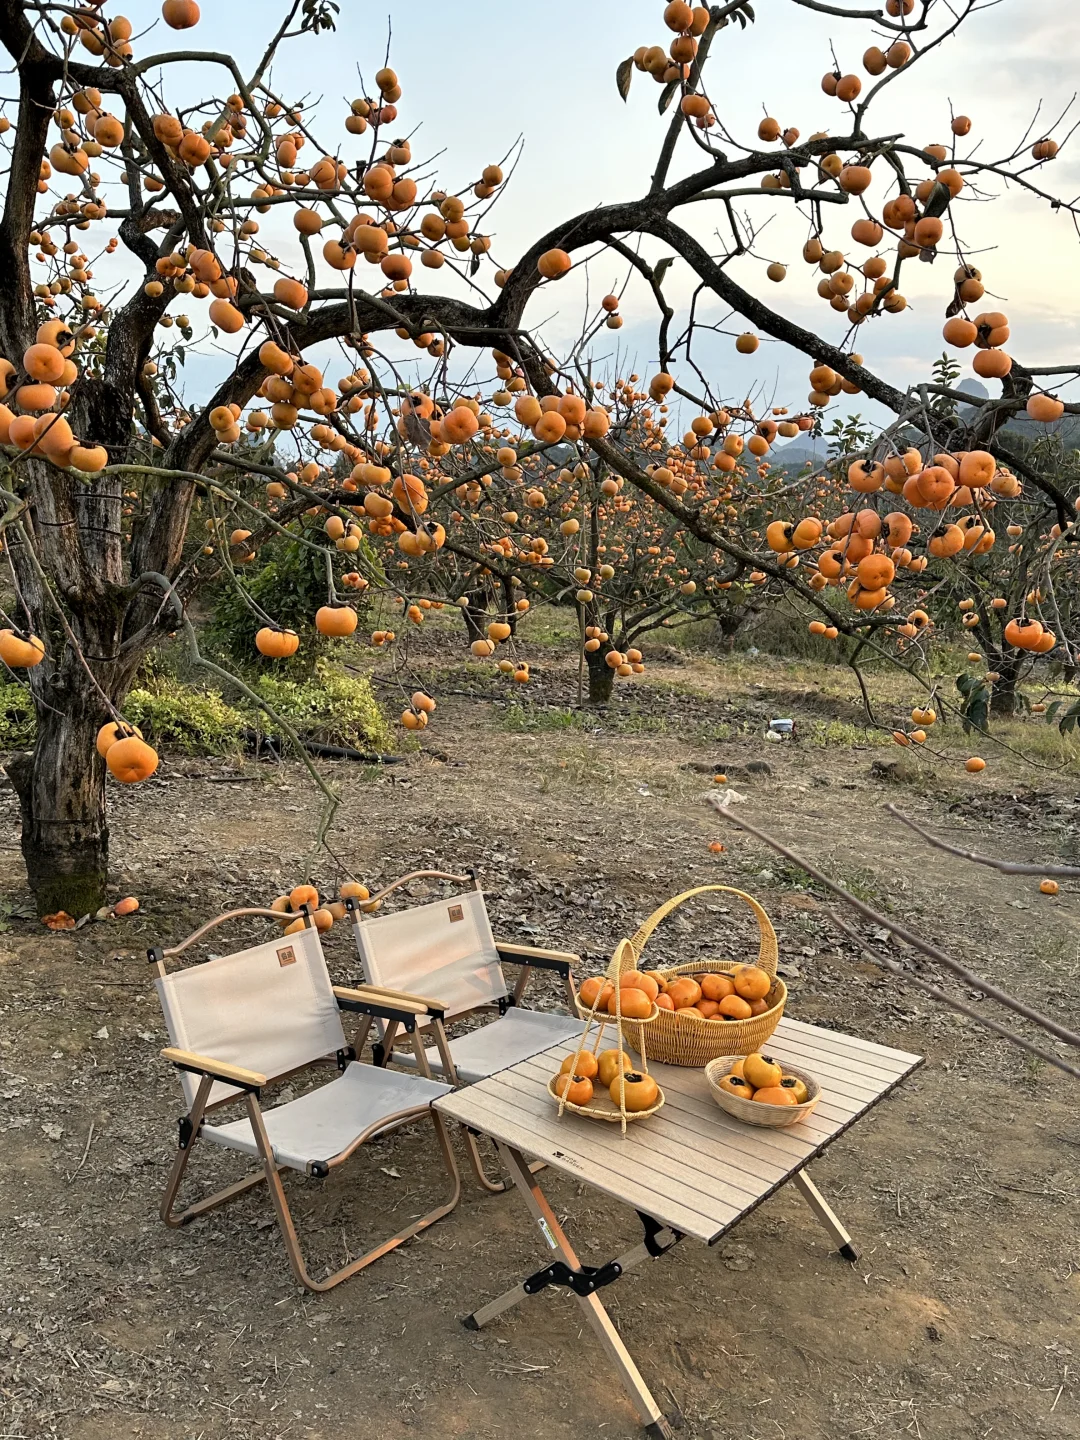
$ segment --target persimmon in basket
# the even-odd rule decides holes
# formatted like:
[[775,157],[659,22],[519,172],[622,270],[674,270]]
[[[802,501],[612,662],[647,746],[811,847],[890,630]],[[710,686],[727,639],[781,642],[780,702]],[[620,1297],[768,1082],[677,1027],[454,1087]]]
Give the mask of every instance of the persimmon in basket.
[[[743,964],[725,972],[705,972],[696,976],[680,975],[667,978],[659,971],[624,971],[619,978],[618,1006],[623,1017],[630,1020],[647,1020],[654,1004],[662,1010],[716,1023],[746,1020],[765,1013],[769,1008],[773,982],[768,973],[758,965]],[[578,998],[583,1007],[614,1015],[616,1011],[616,996],[613,984],[603,977],[593,976],[582,982]]]
[[554,1088],[557,1094],[565,1098],[568,1103],[579,1106],[587,1105],[593,1098],[594,1090],[592,1079],[582,1075],[561,1072],[556,1078]]
[[808,1098],[807,1086],[799,1077],[784,1073],[781,1064],[771,1057],[757,1052],[734,1061],[729,1072],[717,1081],[718,1087],[728,1093],[761,1103],[785,1106],[804,1104]]

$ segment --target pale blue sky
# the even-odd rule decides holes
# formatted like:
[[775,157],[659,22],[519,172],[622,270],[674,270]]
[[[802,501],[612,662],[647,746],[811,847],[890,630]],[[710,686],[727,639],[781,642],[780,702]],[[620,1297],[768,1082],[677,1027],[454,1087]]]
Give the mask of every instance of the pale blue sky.
[[[665,42],[661,0],[547,0],[542,4],[473,1],[467,8],[420,0],[407,6],[343,0],[337,32],[291,42],[275,65],[274,84],[287,97],[321,99],[315,128],[329,146],[358,154],[342,128],[347,99],[360,93],[358,65],[369,79],[383,59],[388,17],[395,27],[391,59],[404,87],[397,132],[413,134],[414,157],[444,150],[437,163],[441,184],[457,190],[524,134],[525,148],[517,173],[489,220],[499,264],[511,264],[537,233],[591,205],[643,193],[666,125],[655,111],[659,86],[636,73],[628,104],[619,101],[613,80],[615,65],[639,44]],[[972,117],[981,155],[998,156],[1017,142],[1041,98],[1046,116],[1059,113],[1071,97],[1080,49],[1080,13],[1060,0],[1006,0],[967,21],[964,41],[952,40],[881,97],[875,133],[905,130],[916,143],[948,139],[949,104]],[[861,52],[878,38],[869,22],[846,22],[770,0],[747,32],[732,26],[715,41],[710,87],[734,135],[750,144],[763,111],[803,131],[842,128],[842,108],[819,91],[832,40],[843,68],[860,71]],[[1077,354],[1078,244],[1070,219],[1019,195],[994,203],[959,206],[962,234],[975,250],[989,288],[1012,321],[1011,351],[1023,361],[1061,362]],[[953,264],[944,254],[933,267],[908,262],[903,287],[912,307],[863,327],[857,348],[897,384],[921,378],[943,346],[940,335]],[[744,204],[760,225],[779,210],[759,236],[757,253],[792,266],[783,285],[771,285],[759,260],[741,259],[732,270],[740,282],[835,341],[842,337],[845,322],[813,294],[818,275],[798,259],[806,224],[787,208],[754,198]],[[162,26],[136,44],[137,56],[175,45],[229,50],[247,71],[285,7],[276,0],[206,1],[201,25],[179,37]],[[772,343],[751,358],[735,357],[730,340],[717,338],[702,350],[720,389],[735,398],[760,383],[797,406],[805,400],[805,361]],[[539,295],[529,318],[549,318],[546,333],[553,346],[578,332],[582,289],[573,277]],[[628,291],[618,342],[645,367],[656,352],[648,295],[637,282]],[[1080,188],[1075,147],[1038,176],[1047,187],[1071,198]],[[827,239],[863,255],[848,239],[852,210],[829,210]],[[589,267],[594,299],[624,272],[606,256]],[[157,0],[136,0],[122,7],[139,29],[159,14]],[[267,217],[265,236],[287,260],[289,231]],[[691,226],[706,241],[721,218],[698,206]],[[166,94],[193,99],[194,68],[186,66]],[[686,268],[675,264],[666,287],[676,299],[688,293]],[[884,193],[884,176],[866,196],[878,209]]]

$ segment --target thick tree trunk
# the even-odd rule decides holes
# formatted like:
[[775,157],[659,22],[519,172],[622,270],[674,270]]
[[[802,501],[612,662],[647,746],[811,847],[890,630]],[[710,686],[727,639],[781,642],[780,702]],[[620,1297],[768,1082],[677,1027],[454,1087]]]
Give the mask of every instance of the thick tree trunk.
[[464,595],[466,603],[461,609],[469,643],[487,638],[487,625],[489,620],[488,597],[484,591]]
[[609,644],[603,644],[595,651],[586,651],[586,657],[588,676],[588,699],[590,705],[604,705],[610,702],[614,687],[615,671],[605,663],[605,656],[614,648]]
[[1000,678],[994,682],[991,696],[990,711],[991,715],[1006,718],[1016,715],[1019,705],[1017,684],[1021,667],[1021,657],[1017,655],[1003,655],[995,661],[995,669]]
[[99,908],[105,902],[108,858],[108,831],[105,808],[105,766],[95,747],[96,733],[107,717],[100,697],[82,672],[82,682],[73,670],[66,685],[50,684],[47,692],[62,704],[37,704],[38,735],[34,752],[20,754],[6,767],[20,800],[22,823],[21,845],[29,881],[40,916],[63,910],[76,919]]

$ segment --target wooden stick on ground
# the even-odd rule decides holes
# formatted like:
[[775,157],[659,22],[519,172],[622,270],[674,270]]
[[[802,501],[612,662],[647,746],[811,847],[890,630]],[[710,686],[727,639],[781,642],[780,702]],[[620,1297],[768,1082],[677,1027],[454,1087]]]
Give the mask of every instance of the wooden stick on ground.
[[1039,864],[1007,861],[983,855],[951,845],[927,831],[890,802],[884,808],[922,838],[927,844],[970,862],[987,866],[1006,874],[1036,875],[1046,878],[1080,878],[1080,867]]
[[830,879],[805,859],[750,823],[736,816],[716,797],[709,795],[707,801],[720,815],[738,828],[753,835],[806,873],[824,887],[879,926],[897,935],[914,949],[926,955],[954,973],[972,988],[1007,1007],[1071,1046],[1080,1049],[1080,1035],[1017,999],[968,969],[958,961],[895,921],[882,915]]
[[826,907],[825,912],[831,922],[857,946],[868,959],[926,993],[941,1003],[962,1014],[1016,1046],[1080,1080],[1080,1070],[1051,1053],[1038,1047],[993,1019],[979,1014],[975,1009],[919,976],[906,970],[895,961],[871,949],[857,932]]

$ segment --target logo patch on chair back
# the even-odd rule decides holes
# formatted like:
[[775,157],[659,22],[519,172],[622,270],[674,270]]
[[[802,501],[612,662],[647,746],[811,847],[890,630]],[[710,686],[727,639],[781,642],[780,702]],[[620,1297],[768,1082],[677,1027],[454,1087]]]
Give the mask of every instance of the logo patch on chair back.
[[453,905],[448,908],[448,914],[450,922],[457,922],[462,921],[464,917],[463,912],[463,907],[460,905]]
[[285,946],[276,951],[280,967],[284,967],[296,963],[296,953],[294,947],[290,946]]

